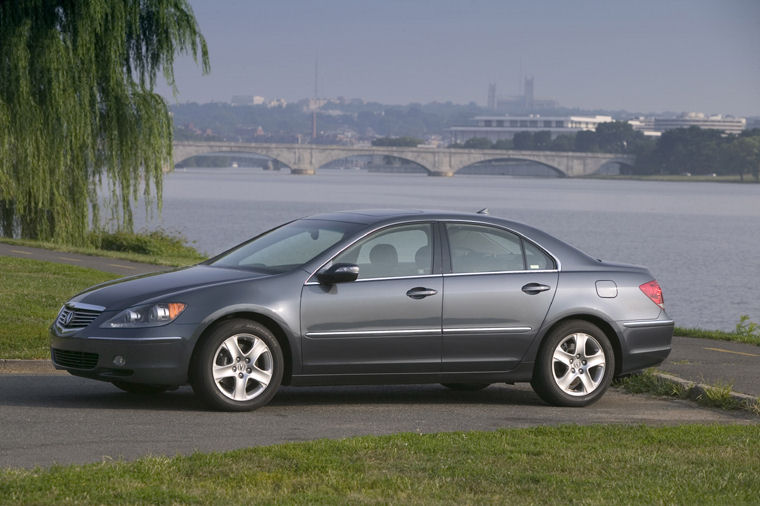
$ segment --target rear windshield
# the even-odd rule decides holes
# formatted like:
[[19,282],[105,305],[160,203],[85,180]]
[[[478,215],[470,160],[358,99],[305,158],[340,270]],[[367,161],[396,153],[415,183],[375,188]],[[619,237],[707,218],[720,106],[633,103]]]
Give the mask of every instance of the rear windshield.
[[365,225],[335,221],[304,219],[292,222],[267,232],[246,243],[244,243],[209,263],[209,265],[246,269],[269,273],[280,273],[289,271],[300,267],[358,231]]

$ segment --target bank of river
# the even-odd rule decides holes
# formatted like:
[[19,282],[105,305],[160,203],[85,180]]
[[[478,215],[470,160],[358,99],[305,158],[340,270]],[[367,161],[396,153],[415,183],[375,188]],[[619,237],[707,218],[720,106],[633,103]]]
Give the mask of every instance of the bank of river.
[[474,211],[488,206],[492,214],[533,224],[597,257],[648,266],[664,288],[667,309],[679,326],[732,330],[742,314],[748,314],[757,322],[760,318],[760,185],[540,178],[529,179],[500,176],[456,176],[452,178],[433,178],[418,174],[372,174],[361,171],[323,170],[315,176],[293,176],[285,171],[273,172],[247,168],[197,169],[176,170],[165,178],[163,215],[146,219],[140,206],[136,218],[137,228],[149,227],[181,232],[202,251],[212,255],[272,226],[297,217],[334,210],[379,207],[443,209]]

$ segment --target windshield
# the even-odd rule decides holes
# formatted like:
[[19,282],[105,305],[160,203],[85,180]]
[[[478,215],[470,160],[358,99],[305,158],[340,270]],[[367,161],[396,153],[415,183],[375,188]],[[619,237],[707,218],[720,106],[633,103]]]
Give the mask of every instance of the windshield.
[[334,221],[304,219],[295,221],[265,233],[249,242],[241,245],[213,261],[209,265],[247,269],[271,273],[280,273],[295,269],[308,262],[363,227],[359,224]]

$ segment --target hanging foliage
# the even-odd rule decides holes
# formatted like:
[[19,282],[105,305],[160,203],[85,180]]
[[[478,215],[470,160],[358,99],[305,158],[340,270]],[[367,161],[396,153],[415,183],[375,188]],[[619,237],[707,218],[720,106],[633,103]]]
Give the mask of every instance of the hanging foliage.
[[83,240],[91,224],[100,224],[99,189],[107,189],[106,209],[120,228],[132,229],[132,206],[142,193],[148,206],[155,203],[160,209],[163,169],[171,165],[172,125],[166,102],[153,90],[159,71],[176,92],[173,70],[175,54],[190,53],[208,72],[208,52],[203,38],[187,0],[0,0],[0,230],[4,236],[76,243]]

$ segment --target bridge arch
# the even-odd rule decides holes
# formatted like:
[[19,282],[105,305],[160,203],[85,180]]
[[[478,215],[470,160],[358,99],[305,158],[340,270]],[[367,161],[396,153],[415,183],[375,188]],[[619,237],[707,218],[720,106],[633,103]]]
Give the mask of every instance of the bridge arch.
[[[365,154],[357,153],[355,154],[339,154],[329,157],[325,157],[325,161],[321,163],[315,170],[317,171],[322,170],[327,165],[333,162],[349,158],[362,156],[365,157],[376,157],[380,156],[384,158],[390,158],[403,161],[420,169],[413,171],[414,173],[420,173],[429,175],[431,174],[431,170],[419,162],[404,156],[399,156],[401,155],[391,153],[385,154]],[[385,172],[380,170],[377,172]],[[389,172],[394,172],[391,169]],[[403,171],[406,172],[412,172],[412,171]]]
[[173,161],[175,166],[189,159],[197,156],[216,155],[225,155],[232,156],[236,154],[249,154],[261,156],[276,161],[284,167],[291,168],[285,161],[255,149],[255,145],[251,145],[251,148],[242,148],[238,147],[234,149],[225,149],[224,146],[210,146],[208,150],[198,149],[183,149],[175,144],[173,156]]
[[[624,168],[631,169],[635,166],[630,160],[626,159],[610,159],[599,166],[595,172],[591,175],[605,175],[618,174],[623,173]],[[609,170],[617,164],[617,174],[616,172]]]
[[468,169],[470,169],[474,166],[490,162],[521,162],[528,164],[536,165],[547,168],[554,175],[558,177],[567,177],[567,174],[561,169],[549,163],[542,161],[528,158],[509,156],[497,156],[499,157],[485,158],[476,162],[470,163],[459,168],[454,171],[455,174],[463,174],[468,173]]

